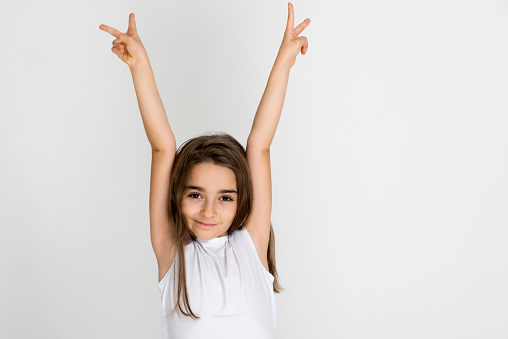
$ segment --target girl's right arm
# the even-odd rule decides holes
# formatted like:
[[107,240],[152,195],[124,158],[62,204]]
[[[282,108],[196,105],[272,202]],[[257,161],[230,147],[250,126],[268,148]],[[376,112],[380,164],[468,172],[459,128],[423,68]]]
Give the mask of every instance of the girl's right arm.
[[171,263],[169,255],[169,250],[173,243],[169,220],[168,198],[171,170],[176,153],[176,141],[169,124],[163,104],[157,89],[152,69],[145,49],[138,35],[133,12],[129,17],[129,26],[126,33],[122,33],[115,29],[106,25],[100,25],[99,28],[117,37],[113,42],[112,52],[129,66],[133,80],[138,103],[147,137],[152,147],[152,157],[149,207],[150,211],[150,232],[152,245],[159,265],[159,279],[162,272],[168,270]]
[[115,29],[106,25],[100,25],[99,28],[111,34],[117,38],[113,42],[112,52],[128,65],[132,76],[144,127],[149,141],[154,151],[172,151],[176,145],[175,139],[167,118],[166,113],[156,86],[152,68],[146,51],[138,35],[135,22],[134,13],[131,13],[129,17],[129,26],[126,33],[122,33]]

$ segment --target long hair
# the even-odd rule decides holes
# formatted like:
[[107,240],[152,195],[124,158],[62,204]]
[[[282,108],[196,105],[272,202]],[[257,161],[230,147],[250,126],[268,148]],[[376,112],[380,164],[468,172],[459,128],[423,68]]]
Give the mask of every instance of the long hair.
[[[178,277],[176,304],[169,316],[171,316],[177,308],[184,315],[196,319],[201,318],[194,314],[190,307],[186,281],[185,252],[185,246],[192,241],[196,241],[196,237],[188,228],[186,219],[182,211],[182,201],[184,192],[192,170],[197,165],[203,163],[210,163],[231,169],[235,173],[238,195],[236,214],[228,231],[228,236],[237,230],[241,230],[250,217],[253,203],[253,188],[245,149],[232,135],[222,132],[207,134],[189,139],[179,147],[176,154],[171,173],[169,195],[169,210],[171,231],[173,235],[175,250],[173,261],[178,257],[178,273],[174,275],[174,286],[176,287],[176,277]],[[285,288],[280,285],[276,269],[275,252],[275,237],[272,225],[270,223],[270,234],[267,254],[269,271],[274,276],[273,289],[276,294]],[[186,312],[182,306],[183,301]],[[173,266],[176,272],[176,265]]]

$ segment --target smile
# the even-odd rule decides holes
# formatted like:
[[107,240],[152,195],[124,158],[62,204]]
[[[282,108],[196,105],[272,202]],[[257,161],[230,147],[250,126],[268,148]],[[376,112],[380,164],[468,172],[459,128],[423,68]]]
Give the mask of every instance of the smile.
[[207,227],[212,227],[216,225],[217,224],[208,224],[202,223],[196,220],[197,223],[202,226]]

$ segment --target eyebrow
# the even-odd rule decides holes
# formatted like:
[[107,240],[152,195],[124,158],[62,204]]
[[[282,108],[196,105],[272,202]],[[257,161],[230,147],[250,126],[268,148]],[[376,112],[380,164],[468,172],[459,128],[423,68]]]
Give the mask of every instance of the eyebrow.
[[[186,186],[185,189],[191,189],[203,192],[207,192],[206,191],[204,188],[197,186]],[[220,190],[218,193],[222,194],[225,193],[234,193],[238,194],[237,191],[229,189],[222,189],[224,190]]]

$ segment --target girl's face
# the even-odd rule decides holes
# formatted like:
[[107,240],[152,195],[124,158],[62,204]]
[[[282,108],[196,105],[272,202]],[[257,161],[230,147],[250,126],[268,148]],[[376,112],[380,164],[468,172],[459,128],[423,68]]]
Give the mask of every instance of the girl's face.
[[[187,221],[188,227],[198,238],[208,240],[213,238],[225,236],[236,214],[238,197],[236,183],[236,178],[234,172],[230,169],[226,167],[209,163],[202,163],[197,165],[192,169],[189,181],[184,191],[182,203],[182,209]],[[208,224],[213,226],[207,226],[200,223]]]

